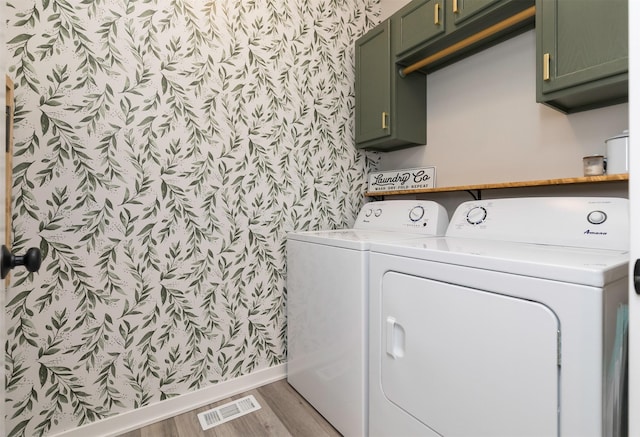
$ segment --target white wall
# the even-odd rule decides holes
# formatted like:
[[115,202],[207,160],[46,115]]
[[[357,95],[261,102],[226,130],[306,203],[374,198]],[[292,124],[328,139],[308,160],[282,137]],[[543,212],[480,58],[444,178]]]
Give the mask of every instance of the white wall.
[[383,170],[431,165],[437,166],[437,186],[448,186],[582,176],[582,156],[605,152],[604,140],[628,128],[628,103],[605,108],[567,115],[535,102],[535,32],[532,30],[433,73],[427,76],[427,146],[420,146],[383,154],[379,168]]
[[380,2],[381,12],[380,16],[382,22],[389,17],[398,10],[411,0],[381,0]]

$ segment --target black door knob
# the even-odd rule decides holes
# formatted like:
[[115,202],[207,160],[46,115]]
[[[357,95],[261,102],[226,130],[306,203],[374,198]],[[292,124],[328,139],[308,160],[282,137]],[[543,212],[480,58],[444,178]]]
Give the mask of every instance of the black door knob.
[[41,265],[41,251],[37,248],[29,248],[24,256],[17,256],[11,253],[5,245],[2,245],[1,250],[2,259],[1,262],[1,271],[0,278],[3,279],[6,277],[10,270],[17,266],[25,266],[29,272],[37,272]]
[[634,287],[636,294],[640,294],[640,259],[637,259],[634,266]]

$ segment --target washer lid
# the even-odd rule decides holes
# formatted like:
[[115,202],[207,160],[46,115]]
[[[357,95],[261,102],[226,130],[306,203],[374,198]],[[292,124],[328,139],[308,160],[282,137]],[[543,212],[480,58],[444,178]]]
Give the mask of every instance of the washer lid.
[[296,241],[312,243],[357,250],[369,250],[371,243],[376,242],[390,242],[411,239],[425,239],[424,235],[409,233],[404,233],[388,231],[352,229],[345,229],[341,230],[312,231],[296,232],[292,232],[287,234],[288,241]]
[[372,257],[377,253],[382,253],[488,270],[591,286],[601,287],[628,275],[629,252],[600,249],[591,249],[527,243],[520,243],[447,237],[436,237],[386,243],[375,243],[371,245]]

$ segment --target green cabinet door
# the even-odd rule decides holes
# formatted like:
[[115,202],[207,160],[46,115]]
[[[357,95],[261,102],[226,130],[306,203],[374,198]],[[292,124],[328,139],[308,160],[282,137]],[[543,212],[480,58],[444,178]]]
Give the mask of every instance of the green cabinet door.
[[426,42],[433,38],[442,34],[445,32],[445,19],[444,0],[415,0],[410,3],[395,13],[391,18],[395,33],[395,52],[397,56],[400,56],[418,45]]
[[536,32],[537,40],[537,100],[566,112],[574,112],[626,101],[628,92],[628,0],[537,0]]
[[420,72],[401,78],[393,58],[392,45],[391,20],[387,20],[356,41],[355,52],[356,75],[355,80],[355,141],[358,148],[373,150],[387,151],[426,143],[426,76]]
[[356,143],[363,143],[390,135],[391,91],[390,65],[391,59],[391,39],[389,22],[386,21],[365,35],[357,41],[355,49],[355,60],[356,74],[355,87],[356,109],[356,128],[355,133]]

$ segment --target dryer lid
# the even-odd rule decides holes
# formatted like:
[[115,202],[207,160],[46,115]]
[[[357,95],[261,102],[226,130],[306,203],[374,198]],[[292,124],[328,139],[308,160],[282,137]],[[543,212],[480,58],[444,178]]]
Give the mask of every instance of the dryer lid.
[[605,285],[628,275],[629,252],[600,249],[590,249],[537,244],[444,237],[418,239],[388,243],[376,243],[371,246],[372,256],[380,253],[487,270],[598,287]]

